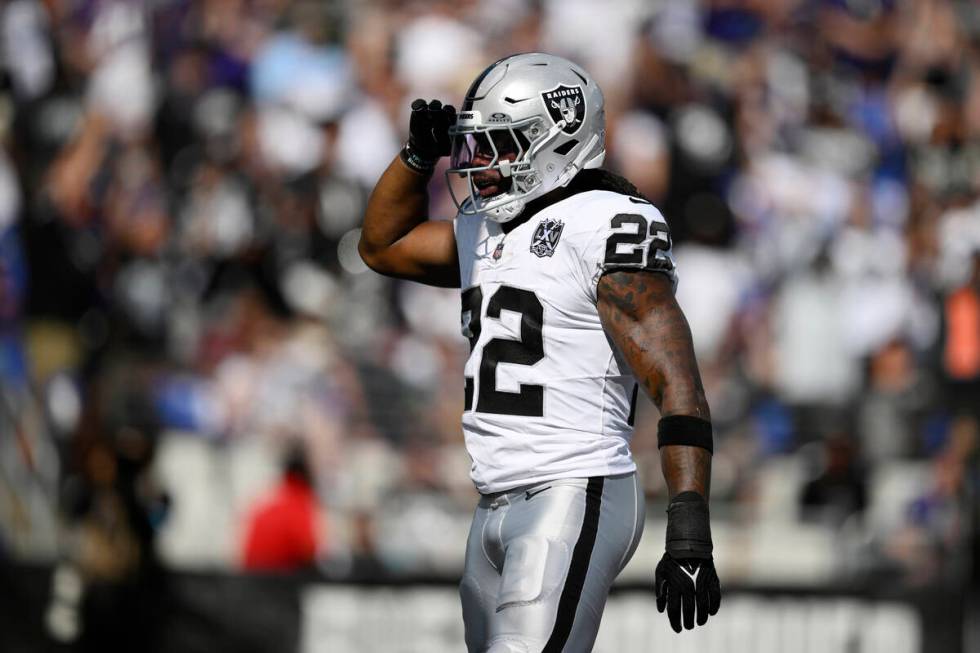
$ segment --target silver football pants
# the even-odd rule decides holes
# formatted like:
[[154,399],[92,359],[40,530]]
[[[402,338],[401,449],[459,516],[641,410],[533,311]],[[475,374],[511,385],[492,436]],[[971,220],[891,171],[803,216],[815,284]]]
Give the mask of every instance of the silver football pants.
[[466,643],[469,653],[575,653],[592,651],[610,586],[635,551],[642,532],[645,509],[642,490],[635,474],[606,477],[560,479],[480,497],[468,539],[464,573],[460,586]]

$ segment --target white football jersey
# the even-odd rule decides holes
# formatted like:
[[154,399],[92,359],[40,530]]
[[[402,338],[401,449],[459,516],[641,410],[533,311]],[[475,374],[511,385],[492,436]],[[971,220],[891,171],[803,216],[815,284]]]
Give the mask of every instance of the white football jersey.
[[470,341],[471,353],[465,365],[465,407],[462,420],[467,449],[472,459],[471,477],[480,493],[492,493],[556,478],[622,474],[635,470],[629,447],[637,386],[630,370],[603,331],[597,309],[597,282],[604,271],[621,268],[663,271],[675,279],[668,226],[660,212],[647,201],[606,190],[588,190],[550,205],[505,235],[501,225],[478,216],[457,216],[455,228],[462,287],[462,332]]

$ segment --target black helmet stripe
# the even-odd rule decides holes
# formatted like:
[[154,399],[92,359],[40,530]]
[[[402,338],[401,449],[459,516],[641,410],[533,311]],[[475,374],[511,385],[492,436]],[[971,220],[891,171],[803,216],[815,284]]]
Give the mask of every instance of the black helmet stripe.
[[473,102],[482,99],[486,96],[475,97],[479,88],[483,81],[492,70],[501,63],[510,59],[522,55],[518,54],[514,54],[500,59],[495,62],[482,71],[480,75],[475,79],[467,91],[461,110],[465,111],[473,109]]

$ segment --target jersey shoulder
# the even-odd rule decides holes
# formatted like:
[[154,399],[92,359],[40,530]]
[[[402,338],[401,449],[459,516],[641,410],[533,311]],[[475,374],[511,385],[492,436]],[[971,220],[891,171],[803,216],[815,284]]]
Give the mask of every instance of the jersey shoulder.
[[576,217],[576,229],[589,233],[594,233],[607,227],[608,223],[618,214],[641,214],[649,219],[666,224],[666,220],[657,207],[647,200],[639,196],[625,195],[614,191],[596,190],[581,193],[572,197],[569,201],[574,203],[573,210]]
[[545,255],[554,250],[559,235],[563,244],[561,257],[569,266],[588,299],[594,304],[597,300],[597,284],[602,275],[612,270],[642,270],[667,274],[676,289],[677,278],[671,250],[672,244],[668,224],[659,210],[639,194],[633,195],[606,189],[588,189],[575,194],[541,212],[532,237],[532,253],[537,253],[534,246],[539,246]]
[[617,269],[639,269],[664,272],[673,275],[672,241],[668,224],[659,209],[643,198],[604,190],[595,190],[574,196],[578,201],[574,211],[575,217],[570,226],[570,239],[575,245],[582,257],[601,273]]
[[572,230],[586,236],[591,236],[609,227],[612,220],[617,214],[641,214],[648,220],[653,220],[666,226],[666,221],[658,209],[627,179],[606,170],[597,169],[581,171],[572,182],[569,188],[575,192],[566,202],[570,203],[569,209],[576,217]]

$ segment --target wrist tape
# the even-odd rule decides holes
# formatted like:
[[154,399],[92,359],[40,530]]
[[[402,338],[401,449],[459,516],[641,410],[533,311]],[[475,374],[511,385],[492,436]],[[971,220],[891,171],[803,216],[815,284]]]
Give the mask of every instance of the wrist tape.
[[410,145],[406,144],[399,153],[400,158],[409,168],[422,175],[431,174],[434,170],[436,162],[425,159],[412,149]]
[[671,415],[660,419],[658,425],[658,448],[670,445],[697,446],[705,449],[713,453],[713,445],[712,426],[709,421],[697,417],[686,415]]
[[697,492],[687,491],[678,494],[670,503],[667,509],[668,518],[666,536],[666,551],[672,557],[680,559],[690,558],[711,559],[713,547],[711,537],[708,505],[705,499]]

